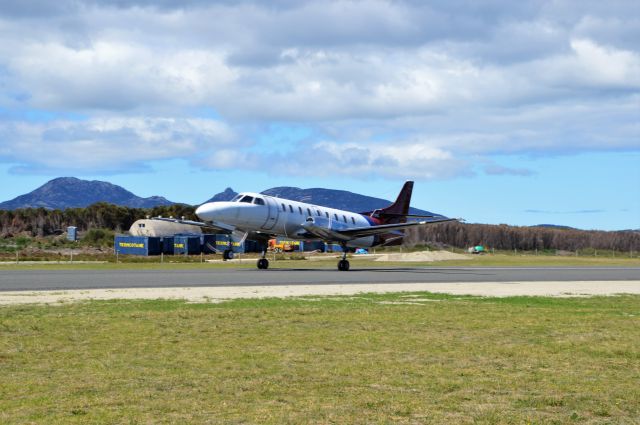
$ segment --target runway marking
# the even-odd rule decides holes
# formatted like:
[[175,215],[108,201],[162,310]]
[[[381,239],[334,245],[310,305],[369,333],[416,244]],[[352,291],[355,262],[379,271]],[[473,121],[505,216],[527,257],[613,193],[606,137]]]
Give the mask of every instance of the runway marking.
[[245,298],[279,298],[309,296],[353,295],[366,293],[428,292],[494,297],[525,296],[574,297],[583,296],[605,296],[621,294],[640,294],[640,280],[633,281],[560,281],[538,282],[523,281],[503,282],[394,283],[303,285],[256,286],[234,286],[150,288],[85,289],[41,291],[14,291],[0,292],[0,305],[19,304],[54,304],[92,300],[135,299],[181,299],[191,302],[222,302],[226,300]]

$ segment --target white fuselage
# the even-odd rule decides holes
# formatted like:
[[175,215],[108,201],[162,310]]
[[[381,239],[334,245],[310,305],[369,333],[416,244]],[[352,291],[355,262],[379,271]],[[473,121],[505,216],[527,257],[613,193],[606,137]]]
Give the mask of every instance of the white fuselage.
[[[293,239],[318,239],[309,235],[302,226],[310,218],[320,218],[331,227],[352,228],[358,228],[371,226],[370,222],[363,215],[347,211],[330,208],[254,193],[241,193],[230,202],[213,202],[204,204],[196,209],[196,216],[205,221],[222,223],[235,227],[238,231],[266,233]],[[372,247],[375,242],[375,237],[369,236],[348,241],[346,246],[355,247]]]

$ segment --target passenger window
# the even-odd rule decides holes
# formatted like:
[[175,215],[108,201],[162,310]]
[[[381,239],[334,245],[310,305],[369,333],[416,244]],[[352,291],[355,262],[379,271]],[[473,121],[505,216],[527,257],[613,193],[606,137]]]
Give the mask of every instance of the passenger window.
[[345,215],[343,215],[343,219],[344,223],[347,223],[347,220]]
[[326,218],[329,218],[329,213],[325,211]]
[[263,199],[261,198],[256,198],[255,197],[254,204],[259,205],[265,205],[265,203]]
[[303,212],[301,207],[298,207],[299,211],[300,214],[303,215]]
[[351,217],[352,224],[356,225],[354,224],[356,224],[355,221],[354,217]]
[[308,208],[307,207],[308,216],[312,216],[312,213],[310,209]]
[[284,203],[281,204],[283,212],[286,212],[286,207]]
[[294,211],[292,206],[290,204],[289,207],[290,213],[293,213]]
[[339,221],[339,219],[337,215],[337,214],[334,213],[335,220]]
[[253,199],[253,197],[249,196],[244,196],[240,201],[240,202],[245,203],[252,203]]
[[320,210],[316,210],[317,216],[321,216],[321,214]]

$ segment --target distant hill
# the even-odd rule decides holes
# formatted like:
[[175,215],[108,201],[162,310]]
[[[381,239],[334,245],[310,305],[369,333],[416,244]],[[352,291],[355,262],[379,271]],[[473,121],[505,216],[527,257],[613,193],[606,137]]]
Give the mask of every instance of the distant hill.
[[[371,211],[378,208],[383,208],[391,204],[393,201],[362,195],[348,191],[319,188],[304,189],[293,187],[275,187],[261,192],[262,194],[333,208],[356,212],[362,212]],[[228,187],[225,191],[217,194],[205,202],[227,201],[232,199],[237,193]],[[409,210],[412,214],[437,215],[431,212],[414,208]]]
[[535,227],[552,228],[557,229],[574,230],[575,228],[568,226],[563,225],[545,224],[537,224],[539,225],[528,226],[531,227]]
[[60,177],[52,180],[31,192],[8,201],[0,203],[0,210],[13,210],[23,208],[63,209],[77,207],[84,207],[99,202],[107,202],[117,205],[138,208],[150,208],[158,206],[175,204],[161,196],[154,196],[146,198],[139,197],[119,186],[103,181],[91,181],[70,177]]

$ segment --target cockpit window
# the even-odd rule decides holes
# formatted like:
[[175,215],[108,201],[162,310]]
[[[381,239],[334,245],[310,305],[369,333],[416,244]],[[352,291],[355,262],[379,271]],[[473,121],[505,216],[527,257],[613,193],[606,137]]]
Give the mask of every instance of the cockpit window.
[[232,198],[230,202],[235,202],[239,201],[239,199],[244,195],[239,194],[237,195],[236,196]]
[[253,199],[253,197],[246,195],[248,196],[244,196],[239,202],[246,203],[252,203]]
[[257,198],[257,196],[254,200],[254,204],[259,205],[265,205],[265,203],[263,199],[261,198]]

